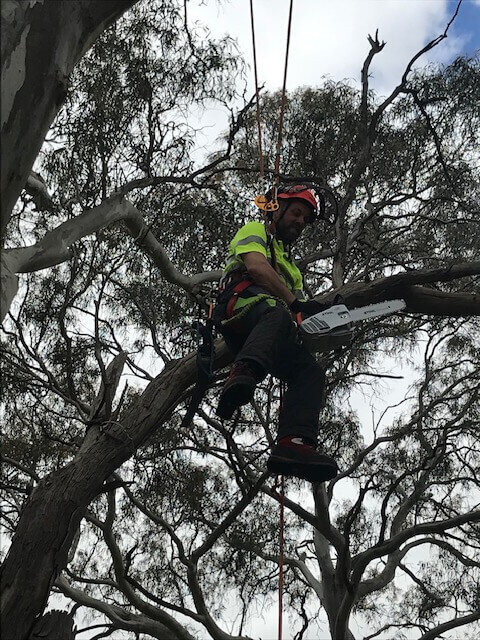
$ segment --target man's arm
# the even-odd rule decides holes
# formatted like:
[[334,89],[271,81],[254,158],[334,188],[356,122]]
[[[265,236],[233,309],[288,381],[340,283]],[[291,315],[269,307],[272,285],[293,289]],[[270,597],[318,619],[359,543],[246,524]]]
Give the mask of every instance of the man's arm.
[[255,284],[265,289],[273,295],[283,300],[290,306],[296,298],[294,294],[284,285],[277,273],[262,254],[257,252],[248,252],[241,255],[246,267],[248,274]]

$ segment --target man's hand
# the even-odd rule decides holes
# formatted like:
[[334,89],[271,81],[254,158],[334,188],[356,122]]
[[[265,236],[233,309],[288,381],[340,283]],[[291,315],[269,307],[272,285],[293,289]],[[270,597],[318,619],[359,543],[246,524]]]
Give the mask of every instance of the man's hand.
[[308,317],[316,314],[323,311],[331,306],[330,304],[323,304],[314,300],[302,301],[295,299],[289,306],[290,310],[294,313],[301,313],[303,317]]

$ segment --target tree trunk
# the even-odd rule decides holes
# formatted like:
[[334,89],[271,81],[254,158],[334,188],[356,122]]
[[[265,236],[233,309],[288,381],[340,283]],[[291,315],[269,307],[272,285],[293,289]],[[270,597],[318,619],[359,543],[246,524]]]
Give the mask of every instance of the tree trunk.
[[[102,428],[90,427],[78,453],[72,462],[41,480],[26,501],[8,554],[1,568],[2,600],[2,629],[9,640],[26,640],[31,632],[32,627],[45,608],[52,583],[67,563],[68,552],[77,529],[88,505],[101,491],[104,482],[151,434],[167,420],[189,386],[194,382],[196,374],[196,354],[191,354],[183,359],[169,364],[164,370],[147,388],[125,417],[122,423],[108,423]],[[216,368],[224,366],[232,359],[224,345],[217,348]]]
[[2,138],[1,159],[1,229],[2,238],[14,206],[24,186],[50,126],[65,98],[70,75],[74,67],[100,34],[138,0],[6,0],[1,1],[1,43],[2,67],[1,134]]
[[38,620],[30,637],[29,640],[74,640],[76,634],[74,628],[74,621],[71,615],[63,611],[54,610],[48,612]]

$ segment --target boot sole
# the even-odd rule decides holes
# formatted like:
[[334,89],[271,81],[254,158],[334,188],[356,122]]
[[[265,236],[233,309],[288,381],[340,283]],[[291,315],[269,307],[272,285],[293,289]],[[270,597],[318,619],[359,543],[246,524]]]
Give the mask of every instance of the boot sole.
[[325,482],[334,478],[338,475],[339,470],[336,465],[324,464],[315,464],[303,463],[285,458],[275,457],[270,457],[267,462],[267,468],[271,473],[276,475],[293,476],[314,483]]
[[254,395],[255,385],[252,385],[239,381],[232,384],[221,394],[217,408],[216,413],[221,419],[231,419],[237,408],[250,402]]

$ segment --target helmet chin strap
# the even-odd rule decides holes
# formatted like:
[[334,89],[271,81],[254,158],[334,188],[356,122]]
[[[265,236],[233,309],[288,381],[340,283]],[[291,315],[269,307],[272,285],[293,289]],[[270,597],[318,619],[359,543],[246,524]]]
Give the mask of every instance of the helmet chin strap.
[[[273,244],[273,238],[277,239],[277,225],[282,219],[291,203],[287,203],[284,210],[280,212],[279,217],[276,221],[273,219],[274,213],[273,211],[266,211],[266,222],[268,222],[268,228],[266,225],[267,236],[267,240],[269,248],[271,253],[272,265],[275,271],[279,272],[275,251]],[[291,249],[289,244],[289,259],[291,255]]]
[[277,238],[277,226],[283,218],[291,204],[294,204],[291,202],[287,202],[285,208],[281,211],[279,217],[275,222],[273,219],[274,212],[269,212],[267,219],[269,220],[269,225],[273,236]]

